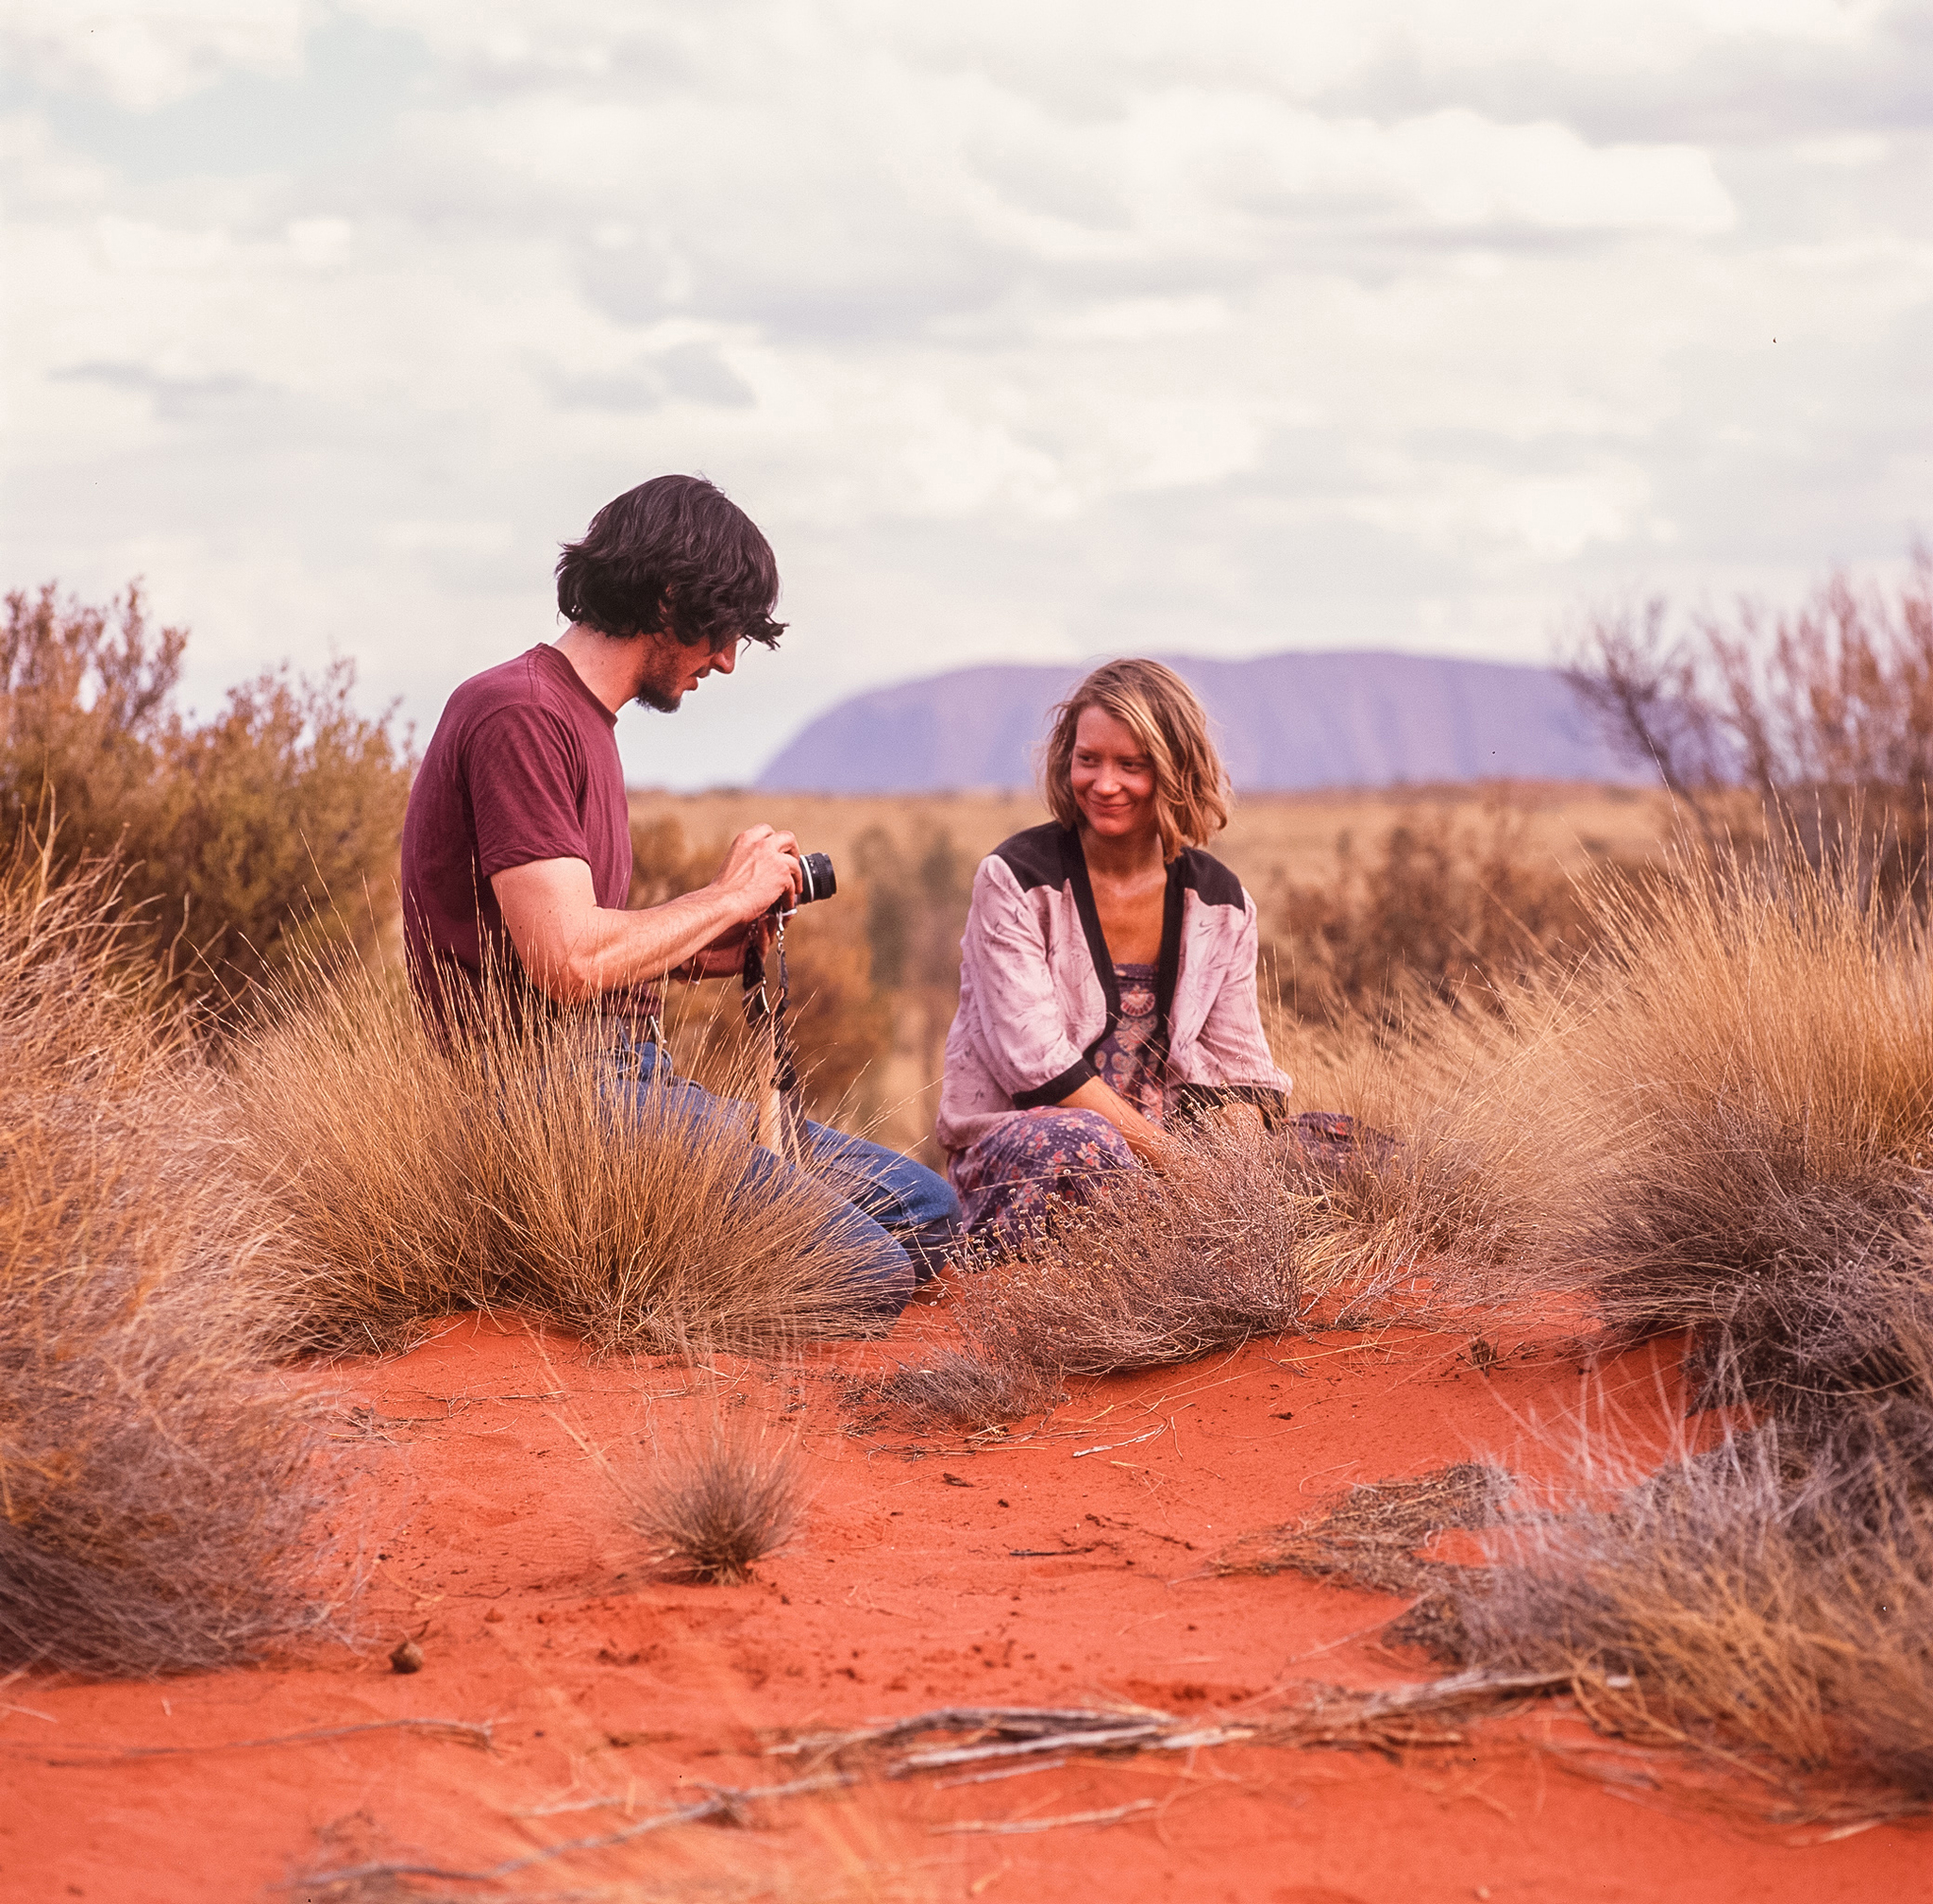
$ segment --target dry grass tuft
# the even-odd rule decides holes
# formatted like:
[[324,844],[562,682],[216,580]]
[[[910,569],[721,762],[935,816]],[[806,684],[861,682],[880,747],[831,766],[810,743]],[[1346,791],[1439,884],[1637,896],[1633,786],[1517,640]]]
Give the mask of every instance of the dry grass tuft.
[[1286,1182],[1281,1148],[1209,1128],[1177,1136],[1170,1164],[1161,1171],[1126,1171],[1097,1182],[1088,1203],[1057,1209],[1048,1232],[1029,1239],[1022,1255],[984,1258],[955,1285],[950,1307],[960,1343],[888,1378],[878,1393],[882,1402],[928,1418],[985,1423],[1011,1420],[1053,1406],[1067,1378],[1185,1361],[1297,1323],[1305,1300],[1293,1259],[1297,1205]]
[[1491,1538],[1496,1565],[1464,1575],[1454,1595],[1469,1657],[1488,1668],[1566,1673],[1596,1724],[1627,1737],[1700,1747],[1838,1803],[1863,1788],[1868,1810],[1922,1809],[1933,1798],[1933,1503],[1900,1482],[1917,1460],[1893,1461],[1869,1430],[1808,1448],[1799,1461],[1773,1426],[1735,1436],[1634,1482],[1609,1504],[1519,1518]]
[[1435,1585],[1446,1570],[1420,1559],[1420,1551],[1436,1532],[1451,1528],[1477,1529],[1490,1525],[1515,1482],[1511,1474],[1495,1467],[1462,1461],[1413,1478],[1355,1485],[1321,1513],[1286,1525],[1245,1536],[1217,1559],[1217,1573],[1270,1575],[1287,1570],[1343,1585],[1392,1593],[1410,1594]]
[[1121,1171],[1096,1183],[1087,1203],[1059,1210],[1048,1234],[1027,1243],[1024,1256],[964,1287],[960,1298],[969,1335],[1022,1347],[1037,1365],[1074,1374],[1097,1374],[1187,1360],[1296,1323],[1308,1301],[1295,1264],[1296,1207],[1273,1147],[1205,1127],[1177,1137],[1164,1170]]
[[[1504,1184],[1513,1141],[1507,1119],[1487,1117],[1516,1035],[1494,1019],[1465,1027],[1444,1007],[1424,1008],[1436,1041],[1404,1058],[1377,1047],[1350,1053],[1360,1087],[1340,1100],[1365,1127],[1340,1158],[1303,1143],[1293,1128],[1261,1136],[1209,1123],[1172,1133],[1172,1154],[1162,1170],[1124,1171],[1099,1180],[1086,1203],[1065,1206],[1019,1252],[984,1259],[955,1284],[949,1311],[960,1340],[888,1378],[878,1398],[924,1418],[966,1422],[1010,1421],[1052,1406],[1068,1378],[1185,1362],[1265,1334],[1363,1324],[1394,1314],[1415,1322],[1450,1301],[1464,1306],[1502,1281],[1499,1267],[1517,1233]],[[1431,1082],[1445,1086],[1445,1103],[1433,1109],[1426,1099]],[[1370,1119],[1407,1132],[1400,1141],[1383,1137]]]
[[648,1473],[633,1493],[635,1526],[650,1544],[653,1559],[663,1566],[700,1581],[731,1585],[750,1578],[755,1562],[782,1546],[797,1532],[804,1508],[804,1475],[795,1446],[758,1424],[720,1414],[702,1437],[655,1451]]
[[62,888],[50,886],[48,861],[23,853],[0,872],[0,1664],[109,1677],[228,1665],[321,1616],[305,1593],[313,1561],[307,1544],[320,1441],[311,1411],[271,1374],[278,1242],[274,1212],[236,1175],[215,1081],[189,1048],[177,1019],[160,1014],[112,918],[115,893],[98,868]]
[[1385,1024],[1285,1032],[1300,1096],[1356,1119],[1356,1142],[1340,1150],[1305,1143],[1292,1127],[1260,1136],[1210,1122],[1172,1133],[1172,1156],[1162,1170],[1124,1171],[1098,1181],[1086,1203],[1057,1209],[1046,1233],[957,1282],[950,1307],[960,1343],[890,1378],[880,1399],[933,1419],[1008,1421],[1051,1406],[1066,1379],[1187,1361],[1262,1335],[1408,1319],[1521,1293],[1512,1254],[1524,1243],[1517,1199],[1527,1134],[1513,1111],[1524,1049],[1543,1036],[1556,1002],[1530,993],[1515,1014],[1468,1015],[1427,1001],[1415,1004],[1410,1038],[1399,1042]]
[[1286,1149],[1284,1178],[1298,1198],[1299,1255],[1305,1281],[1321,1289],[1324,1311],[1336,1322],[1363,1317],[1396,1297],[1406,1313],[1420,1314],[1444,1298],[1461,1304],[1511,1296],[1534,1238],[1526,1225],[1520,1187],[1527,1170],[1543,1165],[1525,1095],[1528,1063],[1560,1029],[1568,1010],[1563,987],[1524,986],[1480,1012],[1420,995],[1387,1001],[1381,1015],[1315,1027],[1278,1018],[1271,1029],[1279,1058],[1296,1079],[1297,1102],[1349,1115],[1369,1137],[1336,1166],[1315,1163]]
[[433,1318],[463,1306],[518,1306],[554,1320],[601,1351],[678,1352],[694,1343],[751,1350],[874,1327],[859,1275],[860,1249],[838,1226],[836,1193],[806,1174],[763,1171],[750,1120],[693,1126],[671,1092],[628,1089],[592,1022],[557,1022],[519,1028],[501,1011],[454,1052],[433,1045],[395,976],[350,966],[325,973],[235,1055],[232,1083],[243,1161],[285,1212],[307,1261],[292,1324],[298,1346],[328,1353],[390,1352],[409,1345]]
[[917,1366],[901,1365],[865,1397],[920,1420],[986,1426],[1015,1421],[1051,1409],[1067,1397],[1054,1373],[1027,1356],[1017,1353],[1012,1339],[997,1337],[981,1341],[973,1352],[945,1347],[927,1351]]
[[1922,1343],[1932,1314],[1914,1270],[1933,1154],[1933,969],[1923,922],[1879,910],[1849,859],[1813,868],[1792,851],[1761,860],[1721,856],[1682,866],[1668,886],[1604,894],[1602,952],[1565,1024],[1526,1064],[1526,1088],[1538,1106],[1517,1190],[1525,1232],[1538,1240],[1525,1270],[1543,1281],[1589,1276],[1605,1322],[1632,1334],[1691,1326],[1708,1404],[1740,1401],[1827,1427],[1848,1398],[1919,1385],[1923,1354],[1894,1339],[1903,1320]]

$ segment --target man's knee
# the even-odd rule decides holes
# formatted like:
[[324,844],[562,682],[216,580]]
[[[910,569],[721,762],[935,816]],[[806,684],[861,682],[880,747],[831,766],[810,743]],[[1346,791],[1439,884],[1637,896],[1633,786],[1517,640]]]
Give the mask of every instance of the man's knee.
[[854,1323],[849,1333],[862,1337],[887,1334],[913,1298],[917,1283],[915,1259],[893,1235],[882,1233],[866,1247],[865,1255],[848,1281],[848,1299],[844,1306]]

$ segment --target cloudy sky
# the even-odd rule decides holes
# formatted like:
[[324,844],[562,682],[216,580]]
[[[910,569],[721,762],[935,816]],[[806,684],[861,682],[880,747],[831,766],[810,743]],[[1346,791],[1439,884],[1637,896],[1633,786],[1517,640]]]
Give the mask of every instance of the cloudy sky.
[[598,503],[653,472],[702,470],[750,511],[779,549],[791,636],[668,719],[634,712],[620,723],[632,779],[689,785],[746,780],[803,717],[859,687],[982,660],[1370,646],[1535,659],[1585,606],[1639,591],[1789,598],[1831,565],[1885,566],[1933,519],[1933,5],[1839,0],[978,0],[970,7],[866,0],[16,0],[0,27],[6,221],[4,581],[55,578],[95,597],[143,574],[162,613],[189,623],[194,702],[273,659],[355,658],[368,703],[397,695],[425,735],[454,681],[556,632],[549,567]]

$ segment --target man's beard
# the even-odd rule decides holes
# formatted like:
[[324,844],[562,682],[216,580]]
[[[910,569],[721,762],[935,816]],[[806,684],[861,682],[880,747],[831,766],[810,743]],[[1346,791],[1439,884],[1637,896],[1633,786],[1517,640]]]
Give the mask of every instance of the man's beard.
[[640,684],[635,695],[637,704],[656,712],[674,715],[680,709],[684,690],[686,659],[683,650],[674,650],[670,665],[664,667],[657,679],[647,677]]

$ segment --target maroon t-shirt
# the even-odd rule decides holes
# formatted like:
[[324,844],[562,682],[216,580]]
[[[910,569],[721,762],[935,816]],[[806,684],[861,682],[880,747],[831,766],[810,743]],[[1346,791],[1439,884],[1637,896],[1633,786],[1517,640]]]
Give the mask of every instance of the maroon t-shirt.
[[[563,652],[542,645],[458,686],[445,707],[411,791],[402,840],[401,875],[409,969],[420,1007],[433,1025],[446,1025],[476,998],[486,968],[514,983],[522,971],[489,880],[498,872],[536,861],[574,857],[589,864],[597,905],[619,910],[627,903],[633,867],[628,803],[614,733],[615,717],[589,689]],[[599,1006],[610,1015],[639,1022],[657,1008],[655,987],[635,987],[605,995]]]

